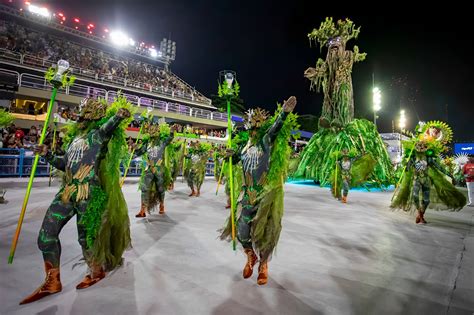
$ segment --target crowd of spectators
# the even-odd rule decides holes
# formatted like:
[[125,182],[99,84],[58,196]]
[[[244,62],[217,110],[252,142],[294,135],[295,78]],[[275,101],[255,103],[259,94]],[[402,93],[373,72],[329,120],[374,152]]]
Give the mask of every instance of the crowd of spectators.
[[[69,41],[65,38],[60,38],[50,34],[27,28],[19,24],[0,20],[0,47],[12,51],[25,54],[25,59],[31,59],[23,62],[34,63],[39,65],[55,63],[60,59],[67,59],[74,73],[80,71],[80,74],[100,80],[114,81],[140,89],[160,93],[171,94],[178,97],[188,98],[207,103],[207,99],[171,73],[154,65],[120,55],[113,55],[104,51],[84,46],[78,43]],[[35,57],[34,61],[28,56]]]
[[[16,127],[13,123],[10,127],[4,128],[0,130],[0,148],[5,149],[23,149],[30,150],[38,143],[42,130],[42,125],[36,126],[34,125],[27,129]],[[53,141],[53,131],[51,127],[48,127],[44,144],[51,146]],[[55,147],[59,149],[62,147],[62,140],[61,133],[59,130],[55,139],[56,143]],[[7,150],[0,150],[0,153],[7,154],[15,154],[18,152],[11,152]]]

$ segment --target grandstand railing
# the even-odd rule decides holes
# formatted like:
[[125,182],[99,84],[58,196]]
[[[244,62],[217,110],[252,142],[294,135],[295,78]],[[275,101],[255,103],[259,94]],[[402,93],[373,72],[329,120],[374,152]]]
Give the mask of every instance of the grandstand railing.
[[[209,105],[211,105],[211,100],[206,98],[205,101],[202,101],[203,96],[196,92],[197,98],[193,94],[189,95],[185,93],[161,86],[156,86],[149,84],[126,79],[122,77],[115,76],[111,74],[103,75],[96,74],[95,70],[79,68],[72,65],[70,67],[71,73],[77,76],[91,79],[95,81],[106,82],[125,87],[130,87],[135,89],[170,97],[175,98],[179,98]],[[42,58],[26,54],[22,54],[17,52],[11,51],[4,48],[0,48],[0,59],[13,63],[44,69],[57,65],[57,62]],[[189,88],[194,89],[187,83],[173,73],[168,72],[180,82]]]
[[[179,115],[188,116],[218,121],[227,121],[227,116],[225,113],[209,111],[209,110],[194,108],[184,105],[176,103],[168,102],[161,100],[144,97],[139,97],[135,95],[125,93],[121,93],[133,104],[139,106],[150,107],[165,112],[174,113]],[[100,88],[99,88],[76,83],[72,86],[68,87],[64,90],[60,90],[59,93],[63,93],[67,95],[71,95],[83,98],[103,98],[112,101],[119,94],[115,91],[110,91]],[[15,71],[4,69],[0,69],[0,73],[10,75],[15,77],[19,86],[29,88],[50,91],[52,86],[43,77],[26,73],[21,74]]]
[[[33,151],[25,149],[10,149],[0,148],[0,177],[25,177],[30,176],[34,156]],[[41,177],[49,176],[51,170],[54,172],[54,168],[43,158],[40,157],[36,172],[36,176]],[[136,158],[131,162],[127,177],[135,177],[141,175],[143,164],[141,158]],[[214,175],[214,163],[210,158],[206,166],[206,176],[210,176]],[[122,164],[120,168],[123,175],[124,169]]]

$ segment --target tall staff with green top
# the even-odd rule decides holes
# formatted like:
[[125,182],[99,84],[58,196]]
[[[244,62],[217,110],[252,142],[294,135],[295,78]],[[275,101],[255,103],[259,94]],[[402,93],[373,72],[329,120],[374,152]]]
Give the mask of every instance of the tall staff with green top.
[[[56,68],[51,68],[46,72],[45,77],[46,79],[53,87],[52,93],[47,112],[42,132],[38,144],[42,145],[45,139],[53,107],[58,89],[67,87],[72,85],[75,79],[75,76],[68,76],[69,63],[65,60],[59,60]],[[11,246],[8,260],[8,264],[12,264],[21,229],[25,214],[35,175],[40,155],[36,154],[32,165],[31,172],[25,196],[13,240]]]
[[[238,96],[240,88],[236,80],[234,85],[235,76],[235,72],[225,70],[220,73],[223,82],[219,84],[218,93],[219,97],[225,98],[227,107],[227,138],[227,147],[230,151],[232,148],[232,128],[231,101],[234,96]],[[231,218],[232,234],[231,232],[233,250],[236,250],[236,239],[235,216],[235,204],[233,173],[233,167],[232,156],[229,156],[228,166],[229,174],[228,176],[230,192],[230,202]]]

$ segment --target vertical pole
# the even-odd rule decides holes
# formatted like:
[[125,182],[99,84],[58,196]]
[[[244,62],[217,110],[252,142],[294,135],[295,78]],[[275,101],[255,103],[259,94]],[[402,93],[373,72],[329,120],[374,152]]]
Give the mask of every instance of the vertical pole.
[[[30,177],[27,188],[20,215],[15,233],[10,250],[8,261],[9,264],[12,264],[19,236],[24,218],[25,213],[31,191],[32,186],[34,179],[36,170],[40,156],[36,153],[34,160],[31,171]],[[53,89],[51,98],[41,136],[39,141],[39,145],[42,145],[44,141],[52,110],[53,106],[56,96],[57,92],[57,88],[55,86]]]
[[[232,242],[233,250],[236,250],[235,229],[235,213],[234,190],[233,183],[232,155],[229,158],[229,186],[230,190],[231,208],[231,215],[232,237]],[[232,126],[231,119],[230,102],[230,98],[231,97],[227,96],[227,113],[228,125],[227,129],[228,137],[227,145],[228,149],[232,149]]]

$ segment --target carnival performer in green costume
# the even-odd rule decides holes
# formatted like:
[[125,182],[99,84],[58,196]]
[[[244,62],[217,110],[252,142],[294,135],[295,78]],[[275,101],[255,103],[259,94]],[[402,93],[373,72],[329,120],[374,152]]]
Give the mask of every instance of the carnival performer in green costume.
[[45,215],[38,238],[38,245],[43,254],[46,276],[44,283],[19,304],[29,303],[63,290],[60,279],[60,258],[61,250],[59,235],[62,229],[71,218],[76,215],[79,241],[85,260],[89,267],[89,272],[76,288],[81,289],[87,288],[105,277],[105,272],[113,269],[122,263],[122,254],[130,244],[130,237],[128,211],[119,183],[120,176],[119,163],[121,157],[127,150],[124,130],[130,122],[132,105],[120,97],[109,108],[104,100],[85,99],[81,104],[81,112],[77,122],[69,126],[65,139],[65,156],[54,156],[46,145],[38,145],[34,152],[41,155],[56,168],[64,172],[64,182]]
[[[268,113],[260,109],[251,110],[247,113],[246,126],[249,130],[249,139],[241,149],[236,152],[230,152],[235,156],[234,163],[241,161],[243,173],[243,186],[241,190],[243,196],[239,202],[241,209],[237,222],[237,236],[244,249],[247,258],[247,262],[243,270],[243,277],[248,278],[252,275],[254,266],[260,257],[259,273],[257,282],[260,286],[268,282],[268,261],[278,241],[282,226],[281,221],[283,213],[283,186],[288,168],[288,162],[291,151],[288,143],[291,132],[296,126],[296,115],[291,114],[296,104],[296,99],[293,95],[285,102],[272,119],[268,120]],[[227,239],[232,235],[231,218],[229,218],[226,227],[222,230],[221,239]]]
[[344,148],[341,152],[335,151],[335,157],[336,165],[332,175],[331,176],[331,191],[334,197],[343,202],[341,203],[347,203],[347,198],[350,188],[361,184],[365,181],[374,168],[376,161],[371,154],[360,154],[354,149],[349,150],[348,148]]
[[205,177],[206,171],[206,164],[208,160],[209,156],[209,152],[212,146],[210,144],[197,141],[192,141],[189,149],[186,156],[184,175],[191,190],[190,196],[199,197],[201,188]]
[[405,211],[412,211],[414,207],[417,211],[415,223],[419,224],[423,224],[427,223],[424,216],[425,212],[429,205],[431,200],[436,197],[437,201],[443,204],[450,210],[460,211],[466,204],[466,198],[452,183],[444,177],[449,176],[449,172],[442,167],[440,161],[440,153],[447,150],[446,146],[452,138],[452,132],[448,125],[442,122],[437,121],[433,121],[425,124],[420,124],[417,128],[417,135],[411,139],[403,142],[403,147],[407,158],[404,163],[405,167],[399,184],[394,193],[392,200],[391,207],[403,209]]
[[146,129],[147,135],[143,142],[141,147],[135,151],[136,156],[144,156],[146,165],[143,170],[140,183],[141,195],[141,206],[140,210],[135,217],[146,217],[146,213],[152,211],[159,203],[159,213],[164,215],[165,211],[164,204],[165,193],[172,182],[171,167],[168,157],[165,153],[166,148],[169,146],[174,137],[174,128],[172,131],[167,123],[161,123],[157,125],[149,124]]

